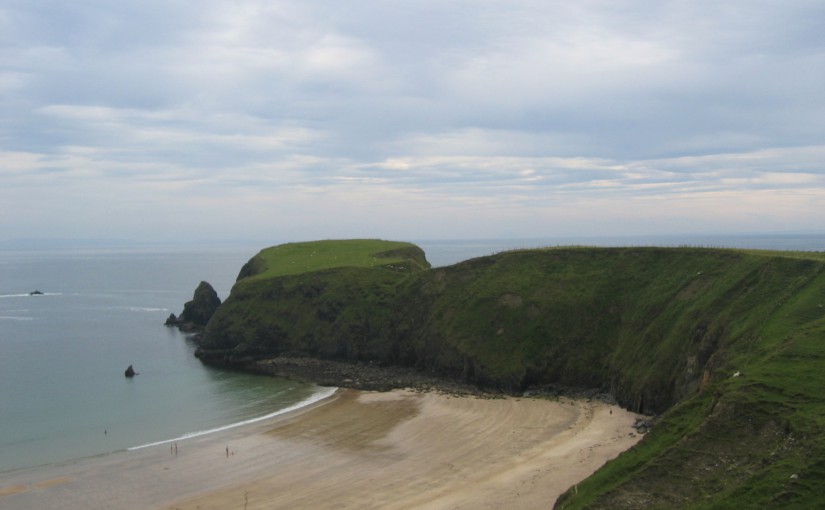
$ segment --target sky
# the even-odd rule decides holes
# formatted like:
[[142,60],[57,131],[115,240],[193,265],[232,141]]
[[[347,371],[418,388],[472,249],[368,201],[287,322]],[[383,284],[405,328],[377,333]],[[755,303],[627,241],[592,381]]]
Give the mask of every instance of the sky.
[[563,0],[299,0],[138,0],[0,0],[0,238],[112,238],[145,241],[247,239],[294,241],[320,238],[467,239],[573,236],[825,232],[825,3],[819,0],[637,1]]

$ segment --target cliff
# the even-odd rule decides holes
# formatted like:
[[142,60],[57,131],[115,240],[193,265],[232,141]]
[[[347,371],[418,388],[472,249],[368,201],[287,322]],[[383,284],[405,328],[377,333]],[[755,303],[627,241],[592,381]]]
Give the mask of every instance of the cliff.
[[825,264],[822,255],[683,248],[569,248],[515,251],[475,259],[444,268],[430,269],[420,249],[410,244],[379,241],[329,241],[284,245],[264,250],[245,265],[230,295],[208,323],[197,355],[212,363],[237,363],[284,354],[409,367],[507,391],[546,385],[593,387],[613,394],[624,407],[661,416],[644,441],[609,464],[558,502],[566,508],[722,507],[735,500],[739,506],[814,507],[824,502],[820,485],[825,476],[825,401],[820,395],[825,344]]

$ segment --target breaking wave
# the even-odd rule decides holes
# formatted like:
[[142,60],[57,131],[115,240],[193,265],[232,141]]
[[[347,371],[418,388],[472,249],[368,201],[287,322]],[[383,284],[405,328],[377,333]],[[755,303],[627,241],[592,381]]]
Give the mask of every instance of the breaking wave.
[[220,432],[234,428],[255,423],[273,418],[307,406],[325,399],[331,396],[337,391],[337,387],[320,387],[318,391],[302,401],[274,412],[258,417],[227,425],[206,430],[187,433],[175,438],[150,443],[133,447],[126,449],[129,451],[133,451],[155,446],[157,446]]

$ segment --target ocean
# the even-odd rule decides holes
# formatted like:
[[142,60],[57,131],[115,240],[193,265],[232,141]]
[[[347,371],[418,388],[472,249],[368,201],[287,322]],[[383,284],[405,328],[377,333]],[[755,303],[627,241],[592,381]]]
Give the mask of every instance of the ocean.
[[[330,389],[282,379],[219,370],[202,365],[193,355],[195,347],[185,334],[162,324],[170,313],[178,314],[201,280],[210,282],[223,300],[227,297],[241,266],[262,247],[185,248],[120,246],[115,248],[12,250],[0,251],[0,473],[176,441],[246,423],[317,400],[331,393]],[[630,245],[703,246],[825,251],[825,235],[772,236],[608,238],[564,238],[462,241],[417,241],[434,267],[510,249],[571,245],[622,246]],[[123,375],[129,364],[140,374],[130,380]]]
[[[170,313],[179,313],[201,279],[210,281],[224,300],[241,266],[257,251],[231,250],[173,251],[7,252],[0,254],[0,472],[97,455],[190,436],[255,419],[316,397],[326,391],[316,386],[278,379],[205,368],[193,355],[194,347],[187,336],[162,324]],[[123,376],[129,364],[140,374],[131,380]],[[43,295],[29,295],[37,289]]]

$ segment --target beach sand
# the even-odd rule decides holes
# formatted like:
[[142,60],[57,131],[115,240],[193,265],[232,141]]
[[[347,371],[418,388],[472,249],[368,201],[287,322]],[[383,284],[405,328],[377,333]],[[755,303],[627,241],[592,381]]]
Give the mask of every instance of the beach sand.
[[339,390],[333,397],[272,420],[179,442],[177,453],[167,444],[9,474],[0,481],[0,509],[36,508],[41,509],[219,509],[326,508],[529,509],[550,507],[559,495],[639,440],[632,427],[637,415],[599,402],[521,398],[484,398],[404,391],[379,393]]

